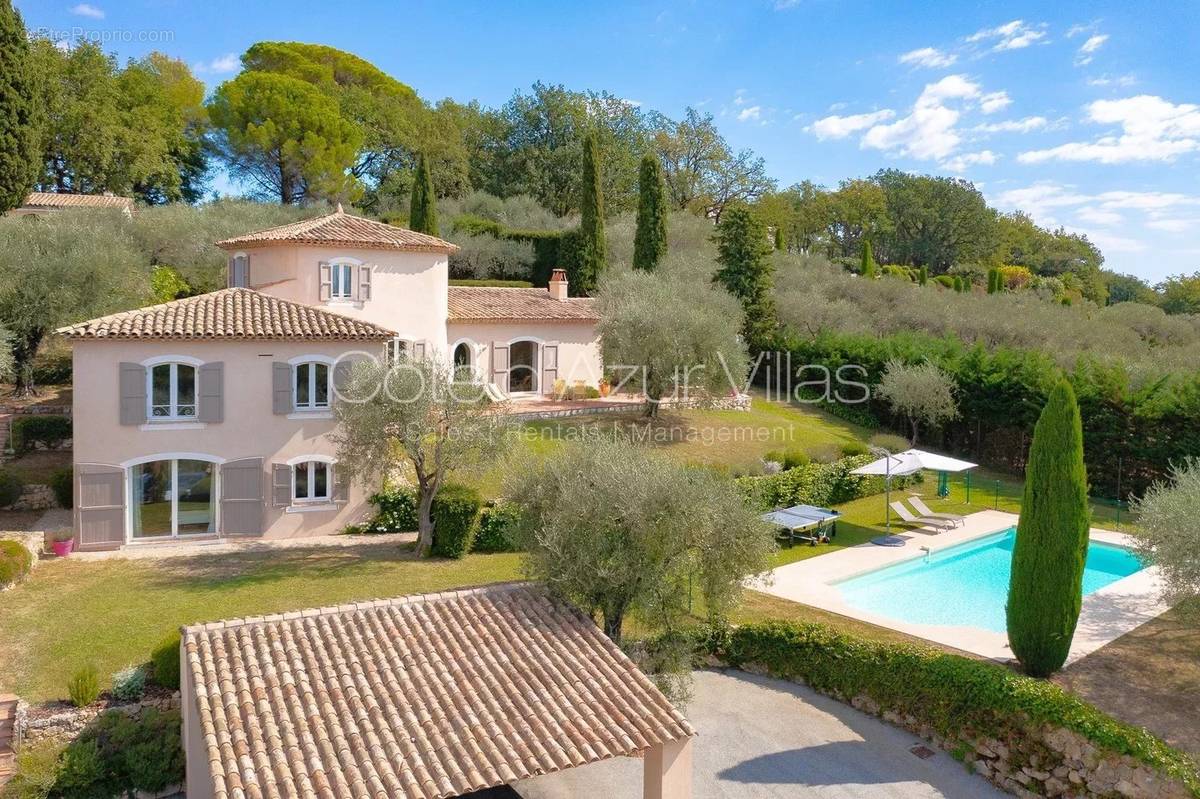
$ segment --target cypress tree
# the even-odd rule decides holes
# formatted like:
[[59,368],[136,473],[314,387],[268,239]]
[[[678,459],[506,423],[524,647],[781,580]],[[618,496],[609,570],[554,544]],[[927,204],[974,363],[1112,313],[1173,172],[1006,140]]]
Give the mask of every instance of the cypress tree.
[[1089,515],[1080,412],[1072,386],[1064,379],[1052,390],[1035,428],[1026,469],[1026,478],[1014,549],[1007,605],[1007,625],[1010,647],[1029,675],[1044,677],[1060,668],[1067,658],[1081,607],[1083,573],[1088,541]]
[[436,205],[436,198],[429,166],[425,156],[421,153],[417,167],[410,202],[409,226],[411,230],[435,236],[439,235]]
[[863,277],[874,279],[877,275],[876,265],[873,258],[872,249],[869,240],[864,239],[863,243],[861,261],[861,273]]
[[957,293],[963,293],[963,281],[961,276],[953,276],[953,290]]
[[641,161],[639,172],[639,201],[637,213],[633,260],[633,268],[653,271],[667,251],[667,226],[665,192],[659,160],[654,154],[647,154]]
[[778,251],[784,251],[786,248],[786,240],[782,226],[778,226],[775,228],[774,239],[774,248]]
[[918,279],[918,284],[923,287],[927,284],[929,276],[928,268],[926,265],[922,265],[919,270]]
[[776,328],[776,317],[773,296],[773,264],[770,256],[772,247],[765,225],[743,204],[727,205],[715,234],[720,266],[713,278],[741,301],[745,315],[743,323],[743,334],[752,352],[758,352],[769,347],[771,338]]
[[594,134],[589,134],[584,141],[581,188],[580,259],[578,285],[580,292],[589,293],[594,291],[606,266],[607,256],[604,226],[603,198],[601,184],[599,146]]
[[35,183],[39,169],[37,126],[38,109],[29,59],[29,46],[25,28],[19,14],[9,0],[0,0],[0,214],[21,205]]

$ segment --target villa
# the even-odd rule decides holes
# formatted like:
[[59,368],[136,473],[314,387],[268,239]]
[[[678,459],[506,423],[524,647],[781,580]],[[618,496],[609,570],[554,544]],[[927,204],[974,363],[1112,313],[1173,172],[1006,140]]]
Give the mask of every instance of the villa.
[[366,512],[366,493],[342,479],[329,435],[334,426],[331,383],[336,363],[347,355],[386,358],[402,352],[471,369],[499,395],[518,398],[550,394],[556,385],[597,384],[602,375],[596,313],[590,299],[569,297],[565,272],[556,269],[546,289],[450,286],[447,263],[456,246],[438,238],[344,213],[340,206],[334,213],[217,242],[228,254],[228,287],[220,291],[82,322],[58,331],[73,344],[74,390],[75,545],[84,551],[183,538],[294,537],[337,532]]

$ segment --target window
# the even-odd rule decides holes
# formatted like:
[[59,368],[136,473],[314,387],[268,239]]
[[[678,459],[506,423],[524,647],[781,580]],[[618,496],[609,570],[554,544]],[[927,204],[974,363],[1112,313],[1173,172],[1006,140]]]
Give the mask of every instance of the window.
[[331,297],[337,299],[350,299],[354,297],[353,276],[354,268],[352,264],[346,263],[333,263],[331,267],[331,278],[332,284]]
[[331,465],[324,461],[311,460],[294,464],[292,468],[293,480],[293,503],[329,502],[330,498],[330,490],[331,486],[330,473]]
[[328,410],[330,406],[329,399],[329,364],[314,361],[295,364],[293,386],[293,405],[296,411],[313,411]]
[[215,465],[210,461],[180,458],[151,461],[129,467],[128,474],[131,497],[131,539],[138,540],[196,534],[211,534],[216,532],[216,509],[214,484],[216,476]]
[[529,340],[523,340],[510,343],[509,383],[508,388],[509,393],[532,393],[538,391],[538,364],[539,346],[537,342]]
[[192,419],[196,417],[196,367],[190,364],[170,362],[153,365],[148,368],[148,385],[149,410],[148,417],[153,420]]

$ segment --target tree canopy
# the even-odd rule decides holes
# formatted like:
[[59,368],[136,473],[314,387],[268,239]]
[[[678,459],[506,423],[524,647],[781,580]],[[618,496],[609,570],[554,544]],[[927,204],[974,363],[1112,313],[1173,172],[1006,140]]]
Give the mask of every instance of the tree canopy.
[[38,111],[26,32],[20,15],[8,1],[0,4],[0,75],[4,76],[0,83],[0,214],[21,204],[34,184],[38,171],[37,133]]
[[717,228],[714,236],[717,246],[719,267],[712,279],[741,301],[745,315],[743,327],[744,336],[753,352],[765,348],[777,324],[775,312],[773,275],[774,269],[770,256],[772,249],[766,227],[748,206],[737,204],[729,208]]
[[1134,505],[1139,523],[1129,532],[1138,545],[1138,553],[1144,562],[1157,566],[1162,574],[1165,599],[1173,605],[1180,603],[1181,609],[1191,611],[1192,615],[1200,612],[1200,604],[1183,602],[1200,597],[1200,458],[1191,457],[1172,466],[1168,479],[1155,483]]
[[667,211],[660,162],[653,154],[647,154],[642,160],[639,172],[639,188],[633,261],[634,268],[649,271],[653,270],[667,252]]

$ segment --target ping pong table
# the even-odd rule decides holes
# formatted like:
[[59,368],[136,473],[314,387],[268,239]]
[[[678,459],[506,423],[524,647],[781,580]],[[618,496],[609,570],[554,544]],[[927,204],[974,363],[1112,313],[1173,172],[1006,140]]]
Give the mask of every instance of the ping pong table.
[[777,509],[760,516],[763,520],[773,524],[780,530],[779,537],[787,539],[789,544],[798,540],[807,541],[811,546],[836,536],[836,522],[840,515],[837,511],[810,505],[798,505],[787,508]]

